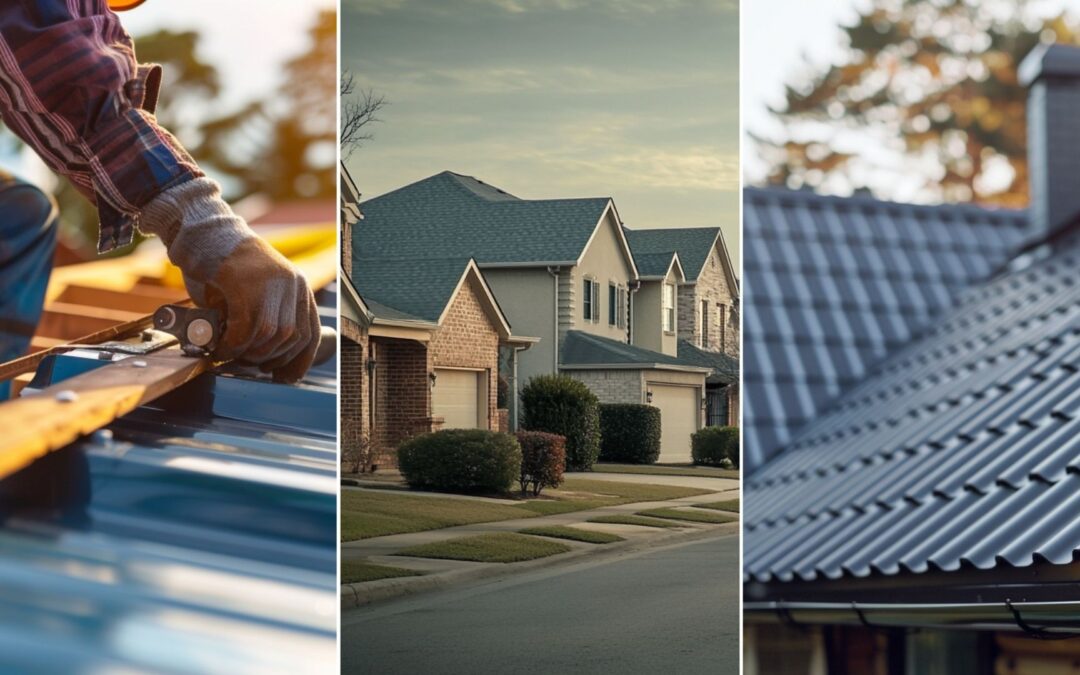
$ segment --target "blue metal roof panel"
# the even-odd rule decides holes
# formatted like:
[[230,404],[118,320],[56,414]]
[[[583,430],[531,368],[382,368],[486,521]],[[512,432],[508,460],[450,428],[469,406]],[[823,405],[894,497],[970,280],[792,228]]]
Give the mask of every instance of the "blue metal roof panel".
[[[0,518],[0,672],[93,672],[246,673],[326,671],[336,659],[336,362],[313,369],[299,385],[276,384],[243,371],[204,375],[0,483],[0,500],[10,499]],[[87,368],[90,358],[55,356],[43,371],[52,381]],[[333,321],[334,294],[323,292],[319,297],[324,324]],[[29,488],[40,500],[29,505],[16,494]]]

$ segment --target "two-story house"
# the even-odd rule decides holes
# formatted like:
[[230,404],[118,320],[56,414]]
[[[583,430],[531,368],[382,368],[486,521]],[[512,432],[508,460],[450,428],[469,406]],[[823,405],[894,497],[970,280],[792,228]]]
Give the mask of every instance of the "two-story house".
[[[352,234],[353,279],[362,279],[364,266],[394,259],[405,269],[423,270],[439,259],[473,259],[514,331],[541,339],[503,370],[511,393],[507,398],[511,425],[516,424],[518,387],[535,375],[564,372],[587,383],[602,402],[650,403],[662,409],[662,462],[678,462],[690,460],[690,435],[704,424],[706,381],[711,368],[679,359],[677,346],[667,352],[631,344],[631,321],[655,321],[663,328],[662,300],[652,312],[632,299],[640,277],[615,205],[610,198],[524,200],[476,179],[445,171],[363,203],[364,221]],[[516,351],[514,344],[507,343],[503,352]]]
[[[648,307],[648,320],[633,320],[633,343],[677,356],[682,362],[710,368],[706,391],[706,426],[737,426],[739,418],[739,363],[737,358],[739,343],[739,285],[721,230],[715,228],[694,228],[624,229],[640,273],[640,285],[634,296],[634,315],[641,314]],[[657,310],[662,318],[656,321]]]

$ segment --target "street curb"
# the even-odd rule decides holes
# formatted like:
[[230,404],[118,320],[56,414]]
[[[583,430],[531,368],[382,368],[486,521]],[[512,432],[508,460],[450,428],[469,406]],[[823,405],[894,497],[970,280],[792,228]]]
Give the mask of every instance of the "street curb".
[[659,534],[647,538],[581,548],[565,553],[536,560],[510,564],[491,563],[481,567],[445,572],[437,574],[394,578],[362,583],[342,584],[340,590],[341,610],[354,609],[399,598],[442,589],[474,581],[493,579],[578,561],[583,558],[612,557],[634,551],[707,538],[728,529],[733,536],[740,533],[740,520],[715,526],[697,527],[689,531]]

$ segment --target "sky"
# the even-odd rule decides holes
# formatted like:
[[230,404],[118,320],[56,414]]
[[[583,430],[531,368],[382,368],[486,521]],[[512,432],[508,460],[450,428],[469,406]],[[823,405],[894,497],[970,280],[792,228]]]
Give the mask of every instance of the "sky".
[[347,165],[366,199],[445,170],[471,175],[523,198],[612,197],[625,223],[633,228],[721,226],[733,258],[739,254],[738,12],[735,0],[342,0],[342,61],[361,87],[373,89],[390,101],[372,130],[377,136],[348,158]]

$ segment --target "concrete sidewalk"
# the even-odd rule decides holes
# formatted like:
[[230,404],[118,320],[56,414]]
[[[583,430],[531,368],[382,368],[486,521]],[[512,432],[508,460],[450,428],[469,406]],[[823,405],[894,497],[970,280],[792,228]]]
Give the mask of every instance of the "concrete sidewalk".
[[[647,509],[672,508],[712,513],[723,512],[693,508],[695,504],[715,502],[739,497],[738,480],[668,476],[642,476],[622,474],[589,474],[588,478],[627,482],[677,485],[716,490],[706,494],[669,500],[631,503],[561,514],[465,525],[427,531],[392,535],[341,543],[341,560],[363,560],[371,563],[405,568],[421,572],[424,576],[406,577],[343,585],[341,591],[342,608],[366,605],[376,601],[440,588],[470,580],[498,576],[565,562],[586,555],[605,554],[622,549],[667,544],[682,539],[693,539],[727,530],[738,532],[739,522],[720,524],[696,523],[684,521],[666,521],[678,526],[673,528],[657,528],[632,525],[589,523],[588,519],[608,515],[631,515]],[[572,526],[579,529],[613,533],[623,537],[625,541],[601,545],[558,539],[572,549],[567,553],[522,563],[481,563],[400,556],[394,554],[412,546],[489,533],[514,532],[527,528],[553,525]],[[654,479],[644,481],[626,478]]]

